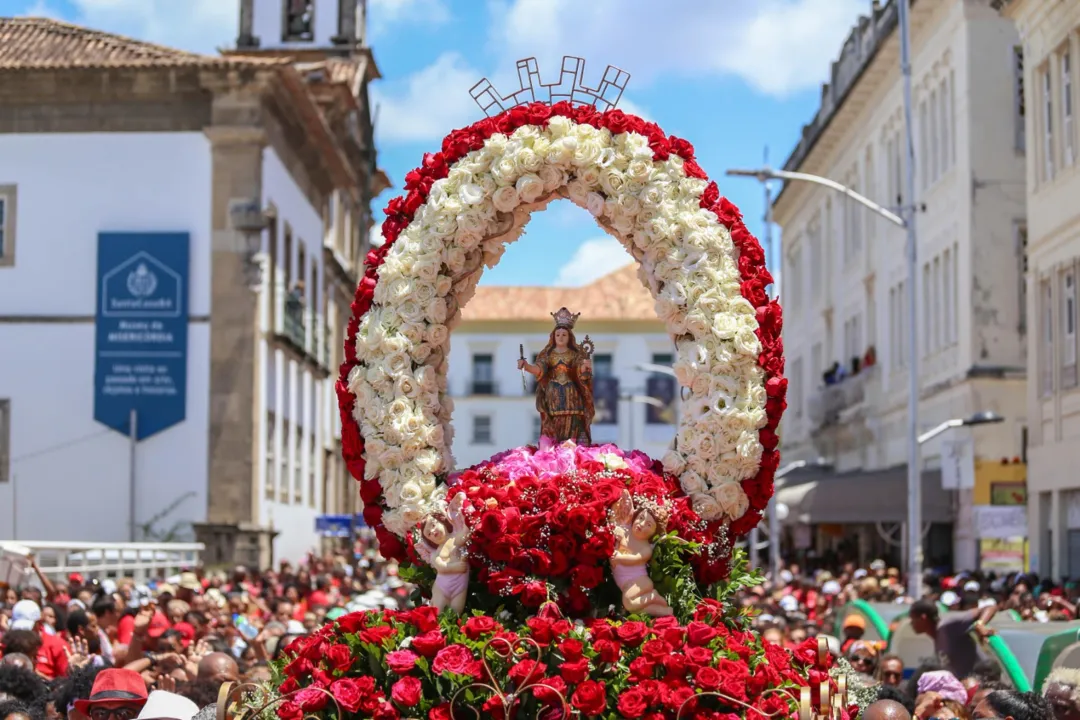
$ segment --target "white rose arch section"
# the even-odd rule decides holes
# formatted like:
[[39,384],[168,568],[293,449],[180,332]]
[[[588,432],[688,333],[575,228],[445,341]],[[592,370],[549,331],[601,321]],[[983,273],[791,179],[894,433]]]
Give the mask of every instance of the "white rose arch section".
[[757,475],[763,451],[758,432],[766,425],[766,391],[755,307],[740,292],[739,254],[728,229],[700,202],[708,180],[686,176],[680,156],[655,161],[647,137],[630,131],[618,134],[556,115],[543,127],[526,124],[509,135],[497,134],[450,166],[448,176],[434,183],[426,199],[384,257],[370,309],[361,318],[355,340],[357,363],[347,374],[347,388],[356,398],[351,412],[364,440],[365,479],[379,478],[386,510],[382,520],[388,530],[402,538],[427,513],[438,509],[446,494],[440,479],[453,470],[451,418],[453,403],[447,392],[447,363],[450,337],[485,268],[495,266],[509,243],[520,237],[531,214],[561,196],[585,209],[638,260],[640,278],[655,299],[657,312],[677,346],[675,373],[684,390],[676,447],[662,459],[705,519],[742,517],[749,501],[739,482]]

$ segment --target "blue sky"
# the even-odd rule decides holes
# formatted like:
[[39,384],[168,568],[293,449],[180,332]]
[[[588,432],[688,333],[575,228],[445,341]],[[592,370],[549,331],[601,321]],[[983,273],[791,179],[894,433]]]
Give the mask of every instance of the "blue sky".
[[[858,14],[869,10],[869,0],[532,0],[369,0],[369,38],[383,78],[373,85],[373,99],[378,109],[377,141],[381,164],[399,189],[405,174],[451,130],[483,117],[467,91],[480,77],[490,77],[497,88],[510,87],[516,59],[536,55],[544,80],[555,73],[564,53],[586,57],[589,78],[596,79],[609,62],[632,74],[621,108],[655,121],[668,132],[688,139],[695,144],[700,164],[743,211],[752,230],[761,236],[764,207],[761,185],[753,181],[723,177],[726,168],[761,166],[766,145],[774,165],[781,165],[819,105],[820,86]],[[0,0],[0,16],[44,15],[193,51],[208,52],[234,43],[237,20],[236,0]],[[588,214],[564,201],[533,217],[527,232],[483,278],[485,284],[576,285],[590,281],[630,260],[616,243],[597,228]],[[279,12],[279,0],[255,0],[261,12]],[[380,210],[395,192],[390,189],[375,202]]]

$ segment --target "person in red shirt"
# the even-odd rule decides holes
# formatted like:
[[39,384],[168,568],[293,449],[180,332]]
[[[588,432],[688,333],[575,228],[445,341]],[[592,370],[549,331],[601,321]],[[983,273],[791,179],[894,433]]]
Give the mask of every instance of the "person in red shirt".
[[35,659],[35,668],[38,674],[48,680],[52,680],[65,676],[68,670],[68,654],[66,644],[57,636],[48,634],[44,629],[40,607],[32,601],[25,600],[17,602],[12,610],[11,630],[32,630],[40,636],[42,642]]

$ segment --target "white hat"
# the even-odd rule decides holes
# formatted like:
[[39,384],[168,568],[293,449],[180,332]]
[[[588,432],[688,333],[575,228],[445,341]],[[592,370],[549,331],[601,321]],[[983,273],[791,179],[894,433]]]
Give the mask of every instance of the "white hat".
[[301,622],[294,619],[288,621],[286,628],[286,635],[298,635],[307,634],[307,630]]
[[858,580],[866,577],[868,573],[865,569],[860,568],[856,570],[853,574],[853,579]]
[[998,603],[992,598],[983,598],[979,600],[978,607],[980,609],[984,609],[988,607],[994,606]]
[[886,570],[886,564],[883,560],[879,559],[875,559],[870,565],[870,569],[876,571]]
[[940,600],[945,606],[951,607],[959,603],[960,599],[956,593],[952,591],[946,591],[940,596]]
[[779,604],[782,609],[786,612],[794,612],[798,610],[799,604],[797,598],[791,595],[785,595],[780,599]]
[[780,571],[779,576],[782,582],[787,583],[792,583],[794,576],[790,571],[785,569]]
[[980,589],[980,585],[976,580],[972,580],[965,583],[962,590],[969,592],[978,592]]
[[166,691],[156,690],[150,693],[145,704],[137,716],[137,720],[191,720],[199,711],[198,706],[192,701],[180,695]]
[[831,580],[824,583],[822,587],[822,592],[826,595],[839,595],[842,590],[840,583],[835,580]]
[[10,628],[12,630],[33,630],[37,622],[41,621],[41,611],[39,606],[34,602],[30,600],[22,600],[13,605]]

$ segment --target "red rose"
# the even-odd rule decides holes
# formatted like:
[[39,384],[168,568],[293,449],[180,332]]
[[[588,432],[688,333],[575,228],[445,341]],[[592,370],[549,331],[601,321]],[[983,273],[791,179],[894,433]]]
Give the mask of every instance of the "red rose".
[[402,613],[399,618],[402,621],[414,625],[421,633],[439,629],[438,618],[438,610],[432,606],[421,606]]
[[688,661],[685,655],[677,653],[673,653],[665,657],[661,661],[669,678],[681,678],[685,675],[688,665]]
[[304,713],[298,704],[292,701],[285,701],[277,706],[276,713],[281,720],[302,720]]
[[[293,696],[296,702],[305,713],[316,712],[325,708],[329,700],[324,689],[317,685],[312,685],[301,690]],[[331,685],[331,692],[337,699],[337,694]]]
[[637,718],[642,716],[648,707],[648,703],[641,692],[636,689],[631,689],[622,693],[619,697],[617,703],[617,709],[624,717],[631,718]]
[[689,644],[693,646],[705,646],[717,636],[718,632],[712,627],[702,622],[696,621],[692,621],[687,627]]
[[682,138],[671,136],[669,141],[671,152],[686,160],[694,159],[694,149],[692,144],[688,141]]
[[685,655],[690,662],[697,665],[706,665],[711,663],[713,658],[713,653],[709,648],[698,646],[687,646],[684,650]]
[[422,692],[422,685],[420,680],[414,677],[409,676],[400,679],[392,686],[391,697],[394,701],[403,707],[413,707],[419,702]]
[[642,647],[642,656],[647,658],[653,662],[660,662],[665,657],[669,655],[672,651],[672,646],[662,639],[653,639],[644,643]]
[[535,682],[544,676],[545,667],[536,661],[529,659],[523,659],[510,668],[508,672],[508,677],[515,685],[519,689]]
[[526,623],[529,628],[532,637],[538,644],[545,645],[550,643],[553,638],[552,626],[552,622],[546,618],[536,617],[528,618]]
[[561,705],[562,699],[566,697],[567,683],[560,677],[554,676],[552,677],[543,677],[533,686],[533,695],[542,703],[549,706]]
[[721,659],[717,665],[717,672],[722,679],[720,691],[738,700],[747,700],[746,692],[749,681],[749,674],[747,666],[743,662]]
[[460,675],[469,675],[469,666],[473,659],[472,651],[464,645],[456,644],[444,648],[437,653],[432,663],[432,671],[438,675],[449,673]]
[[445,639],[439,630],[433,630],[414,637],[411,646],[414,650],[424,657],[431,658],[435,656],[439,651],[445,647]]
[[591,589],[596,587],[603,581],[603,569],[594,565],[578,565],[573,569],[572,574],[573,581],[576,586],[587,589]]
[[284,667],[284,671],[289,677],[300,678],[311,673],[314,668],[312,661],[303,656],[299,656]]
[[589,680],[580,684],[571,699],[571,705],[583,715],[589,717],[603,713],[606,708],[606,688],[601,682]]
[[714,668],[709,666],[703,666],[698,669],[694,676],[694,681],[697,686],[707,691],[712,691],[719,688],[722,678],[720,672]]
[[546,583],[541,581],[533,581],[525,584],[521,596],[521,601],[524,606],[530,608],[534,608],[538,607],[548,599],[548,587]]
[[766,450],[773,450],[777,447],[778,441],[778,436],[774,431],[764,427],[759,433],[759,441]]
[[471,639],[475,640],[484,635],[496,631],[496,624],[493,618],[486,616],[475,616],[470,618],[463,624],[462,628],[465,635]]
[[575,660],[582,657],[584,647],[581,641],[573,638],[569,638],[562,641],[559,646],[559,650],[566,660]]
[[353,660],[351,652],[347,645],[337,644],[330,647],[326,654],[326,659],[331,669],[344,673],[348,671],[352,664]]
[[603,122],[605,127],[613,134],[619,134],[625,132],[630,124],[626,114],[622,110],[614,109],[603,113]]
[[384,701],[380,701],[372,714],[373,720],[398,720],[400,717],[400,713],[390,704]]
[[561,676],[568,684],[578,684],[585,680],[588,676],[589,670],[589,664],[587,658],[581,658],[577,660],[563,662],[559,668]]
[[379,646],[388,638],[398,633],[393,627],[386,625],[373,627],[362,631],[358,635],[359,639],[364,642]]
[[428,714],[428,720],[452,720],[451,708],[449,703],[443,703],[432,708]]
[[617,635],[623,643],[632,647],[636,647],[641,644],[648,632],[648,628],[644,623],[637,621],[630,621],[620,625],[617,631]]
[[684,173],[689,177],[703,180],[708,178],[707,174],[700,166],[695,159],[686,159],[684,163]]
[[281,684],[278,689],[279,694],[283,696],[292,693],[299,689],[299,684],[296,679],[292,677],[287,677]]
[[620,644],[612,640],[606,639],[596,640],[592,648],[597,652],[600,659],[603,663],[613,664],[618,662],[621,654],[621,648]]
[[639,656],[632,661],[629,666],[630,674],[630,680],[633,682],[640,682],[652,678],[655,664],[647,658],[643,656]]
[[386,662],[391,671],[399,675],[406,675],[414,669],[417,659],[417,655],[411,651],[406,649],[389,652],[386,657]]
[[[661,636],[665,642],[669,644],[672,650],[677,650],[683,646],[685,635],[684,629],[676,627],[662,629]],[[657,629],[654,625],[654,631]]]

